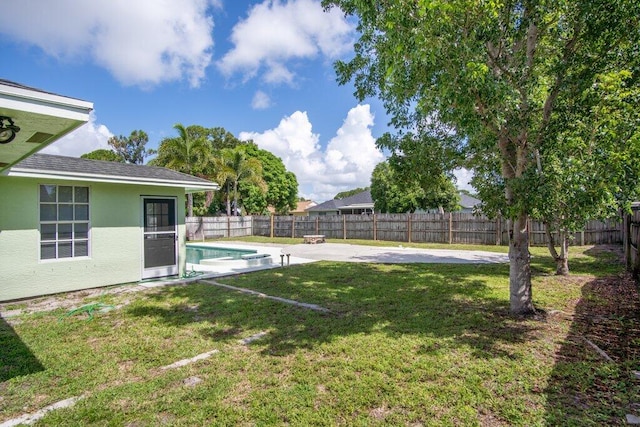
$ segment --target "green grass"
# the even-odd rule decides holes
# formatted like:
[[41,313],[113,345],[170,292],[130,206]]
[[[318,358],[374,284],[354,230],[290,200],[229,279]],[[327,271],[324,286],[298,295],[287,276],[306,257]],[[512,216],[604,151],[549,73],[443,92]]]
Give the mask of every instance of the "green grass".
[[[333,243],[363,245],[381,247],[397,246],[401,244],[405,247],[417,248],[446,249],[480,250],[501,253],[508,253],[508,246],[484,245],[469,245],[455,244],[433,243],[419,243],[397,242],[377,240],[351,239],[326,239],[326,242]],[[236,241],[251,243],[274,243],[284,245],[299,244],[303,243],[302,238],[295,238],[277,237],[273,238],[261,236],[246,236],[239,237],[212,239],[207,241],[213,242]]]
[[[598,307],[598,295],[585,293],[585,287],[604,274],[622,272],[614,253],[587,248],[572,248],[576,256],[572,263],[577,275],[560,279],[550,276],[554,264],[543,253],[533,249],[534,293],[536,305],[553,314],[542,320],[512,318],[508,312],[508,265],[382,265],[323,262],[264,271],[220,280],[226,284],[253,289],[267,294],[328,307],[331,313],[321,313],[200,283],[92,298],[119,308],[87,320],[82,316],[58,320],[65,310],[21,315],[0,323],[0,422],[69,397],[85,395],[74,407],[51,412],[39,422],[43,425],[444,425],[596,425],[621,423],[629,403],[638,398],[629,371],[637,361],[619,357],[616,363],[604,363],[577,338],[585,332],[572,317],[586,301]],[[159,367],[215,349],[220,350],[210,358],[178,369],[163,370]],[[238,341],[260,332],[268,334],[246,346]],[[202,381],[192,386],[184,381],[196,376]]]

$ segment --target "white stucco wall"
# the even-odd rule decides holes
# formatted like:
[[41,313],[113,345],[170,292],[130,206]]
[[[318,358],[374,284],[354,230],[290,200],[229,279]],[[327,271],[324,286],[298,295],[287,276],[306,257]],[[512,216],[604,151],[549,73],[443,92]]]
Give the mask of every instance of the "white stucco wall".
[[[79,181],[49,180],[44,181],[30,178],[0,177],[0,301],[89,288],[140,281],[142,273],[142,229],[141,196],[177,197],[180,274],[185,271],[184,190],[179,188],[83,182]],[[90,215],[91,235],[90,242],[91,252],[88,258],[52,260],[40,260],[39,207],[38,200],[40,184],[86,186],[90,187]]]

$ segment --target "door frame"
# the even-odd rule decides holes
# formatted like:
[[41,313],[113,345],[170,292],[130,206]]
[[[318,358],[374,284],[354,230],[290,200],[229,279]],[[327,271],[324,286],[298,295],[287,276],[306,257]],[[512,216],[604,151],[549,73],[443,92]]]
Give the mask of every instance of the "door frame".
[[[141,217],[140,215],[141,243],[141,279],[148,279],[161,277],[174,276],[179,274],[179,251],[178,202],[178,198],[174,196],[150,195],[145,195],[140,198]],[[175,264],[145,268],[145,236],[150,234],[174,235],[174,254]],[[155,231],[149,232],[145,231],[145,200],[169,200],[173,202],[173,211],[174,222],[172,231]]]

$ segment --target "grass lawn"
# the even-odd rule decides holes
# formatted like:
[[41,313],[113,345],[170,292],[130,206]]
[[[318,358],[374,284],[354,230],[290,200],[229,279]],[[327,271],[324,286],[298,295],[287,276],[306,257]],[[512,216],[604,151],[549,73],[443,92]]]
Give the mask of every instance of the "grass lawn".
[[[634,403],[640,403],[640,382],[632,378],[631,371],[640,369],[640,306],[635,284],[623,274],[615,250],[573,247],[573,276],[560,278],[549,275],[555,268],[543,249],[533,248],[534,298],[537,306],[547,312],[536,319],[515,319],[508,314],[508,265],[384,265],[323,262],[288,267],[221,279],[221,283],[325,307],[330,313],[318,312],[201,283],[87,297],[81,303],[99,301],[117,307],[90,320],[83,315],[59,319],[69,308],[29,313],[26,302],[3,307],[26,311],[0,321],[0,423],[64,399],[83,396],[73,407],[50,412],[38,422],[43,425],[379,425],[523,425],[623,425],[625,414],[634,412]],[[212,350],[219,351],[206,359],[174,369],[161,368]],[[589,343],[605,351],[614,361],[606,362]],[[258,335],[250,344],[240,341]]]
[[[326,242],[335,243],[353,244],[382,247],[396,247],[401,244],[405,247],[418,248],[443,249],[457,249],[486,251],[504,253],[508,252],[508,246],[482,245],[470,245],[438,243],[422,243],[394,242],[381,240],[349,239],[332,239],[326,239]],[[251,243],[274,243],[282,245],[301,244],[304,240],[301,238],[279,237],[272,238],[261,236],[244,236],[242,237],[222,238],[207,240],[213,242],[237,241]]]

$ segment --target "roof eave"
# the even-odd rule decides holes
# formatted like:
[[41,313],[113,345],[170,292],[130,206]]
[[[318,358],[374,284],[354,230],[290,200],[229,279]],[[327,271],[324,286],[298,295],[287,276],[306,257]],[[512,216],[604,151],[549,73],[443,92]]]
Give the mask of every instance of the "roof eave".
[[364,203],[362,204],[357,204],[341,206],[341,207],[337,209],[341,209],[339,210],[347,209],[358,209],[371,208],[371,210],[374,206],[374,204],[372,203]]
[[184,188],[186,193],[191,193],[205,191],[216,191],[220,186],[216,183],[204,183],[189,181],[183,181],[167,180],[137,177],[120,177],[96,174],[78,173],[62,172],[47,170],[45,171],[14,167],[3,173],[3,175],[13,177],[18,177],[48,179],[59,179],[75,181],[85,181],[107,183],[171,187],[178,188]]
[[0,146],[0,172],[7,169],[46,147],[55,141],[73,131],[88,121],[90,113],[93,108],[93,103],[77,99],[45,92],[0,79],[0,116],[9,117],[20,130],[10,144]]

